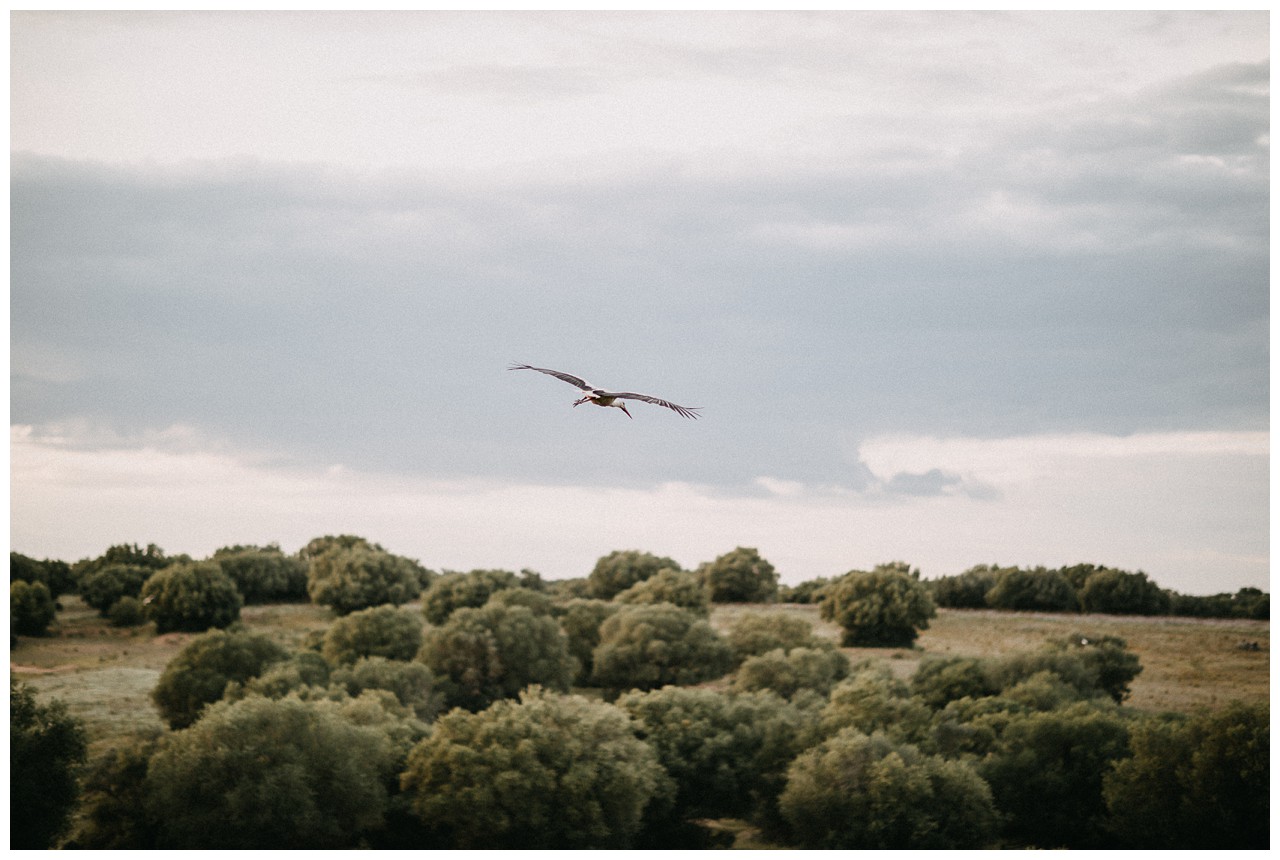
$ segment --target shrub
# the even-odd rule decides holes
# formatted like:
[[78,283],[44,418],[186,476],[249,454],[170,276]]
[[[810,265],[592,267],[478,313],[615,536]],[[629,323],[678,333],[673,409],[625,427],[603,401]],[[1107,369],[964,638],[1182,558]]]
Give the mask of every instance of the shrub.
[[820,610],[823,619],[834,621],[843,628],[842,644],[846,646],[895,647],[909,647],[918,636],[918,631],[928,627],[928,620],[936,616],[936,609],[925,588],[917,579],[897,571],[874,571],[869,573],[852,571],[826,588]]
[[600,641],[600,625],[621,607],[612,602],[590,599],[574,598],[564,605],[560,619],[562,629],[566,635],[569,652],[575,661],[574,684],[589,684],[594,665],[593,654]]
[[921,743],[928,735],[933,716],[926,704],[911,696],[906,684],[894,677],[888,668],[880,664],[864,665],[855,668],[849,677],[835,686],[820,716],[820,726],[823,734],[829,736],[847,728],[853,728],[864,734],[882,733],[895,742]]
[[332,547],[309,557],[308,592],[314,603],[327,606],[340,615],[383,604],[401,605],[417,597],[427,574],[425,569],[412,560],[377,549],[355,545],[348,547]]
[[1106,810],[1102,795],[1103,776],[1112,765],[1128,755],[1128,732],[1125,720],[1110,708],[1103,709],[1081,702],[1058,710],[1011,714],[993,750],[978,764],[978,771],[989,784],[998,807],[1005,816],[1005,834],[1013,844],[1043,848],[1098,848],[1106,846],[1105,832]]
[[157,847],[181,849],[330,849],[358,847],[362,834],[380,827],[387,801],[386,785],[393,773],[394,753],[383,731],[350,723],[336,703],[255,697],[214,705],[197,724],[170,736],[151,760],[145,784],[146,808],[158,831]]
[[33,583],[19,580],[11,582],[11,634],[36,637],[45,635],[49,626],[54,620],[56,615],[55,604],[48,587],[41,580]]
[[157,568],[126,564],[107,564],[84,573],[79,580],[78,588],[82,600],[105,617],[113,605],[123,597],[139,597],[143,586],[150,576],[155,572]]
[[141,601],[134,597],[125,596],[116,601],[108,611],[107,616],[112,626],[119,627],[131,627],[143,624],[147,621],[145,609]]
[[699,574],[703,579],[712,602],[717,603],[743,602],[748,603],[764,603],[776,600],[778,589],[778,575],[773,566],[753,548],[739,547],[699,567]]
[[82,781],[82,796],[77,816],[79,822],[76,831],[66,847],[79,850],[142,850],[155,848],[155,832],[144,810],[145,796],[144,785],[150,759],[158,747],[159,731],[125,738],[95,757]]
[[286,659],[289,653],[264,634],[214,630],[191,639],[165,667],[151,695],[162,718],[175,730],[192,725],[207,705],[219,700],[230,682],[243,684],[262,673],[267,666]]
[[789,651],[780,649],[750,657],[738,669],[734,683],[734,689],[746,691],[769,690],[789,699],[802,690],[810,690],[824,697],[830,694],[834,686],[848,675],[850,667],[849,660],[844,654],[833,648],[794,648]]
[[556,608],[552,599],[547,593],[523,587],[501,589],[494,593],[487,602],[507,606],[523,606],[529,609],[537,615],[553,615]]
[[935,710],[944,708],[949,702],[967,697],[976,698],[993,695],[999,692],[999,688],[989,676],[986,662],[978,658],[954,656],[950,657],[925,657],[910,679],[910,693]]
[[341,688],[352,698],[357,698],[365,690],[384,690],[392,693],[400,704],[410,709],[419,720],[432,720],[439,711],[439,698],[434,689],[434,681],[430,670],[422,663],[393,660],[377,656],[360,658],[354,664],[333,670],[329,682]]
[[820,602],[823,590],[832,580],[827,577],[820,577],[804,581],[794,586],[779,585],[778,602],[801,604],[815,604]]
[[700,688],[667,687],[660,690],[627,693],[616,703],[635,720],[640,734],[657,753],[659,762],[676,783],[675,812],[683,819],[706,817],[717,818],[746,815],[775,800],[782,788],[788,763],[801,750],[811,717],[775,695],[767,693],[730,693]]
[[437,625],[443,624],[455,610],[463,608],[478,608],[484,606],[494,594],[502,590],[515,588],[520,585],[515,573],[505,570],[490,570],[481,569],[468,572],[447,572],[435,579],[423,595],[422,604],[423,614],[430,623]]
[[703,617],[709,617],[710,605],[707,593],[702,582],[696,574],[678,570],[664,569],[656,574],[620,592],[613,598],[615,602],[626,604],[649,604],[666,603],[678,606]]
[[854,729],[845,729],[816,747],[800,754],[790,768],[786,787],[779,800],[779,808],[800,847],[815,849],[968,849],[988,847],[995,835],[997,818],[990,789],[967,764],[922,754],[912,745],[894,743],[882,735],[868,736]]
[[1170,595],[1141,572],[1134,573],[1104,568],[1089,574],[1079,592],[1080,605],[1084,611],[1111,614],[1164,615],[1169,613],[1171,605]]
[[1132,757],[1118,760],[1104,777],[1103,792],[1109,818],[1107,828],[1125,848],[1147,849],[1254,850],[1268,848],[1270,835],[1269,708],[1232,703],[1221,711],[1196,715],[1188,719],[1147,717],[1131,726]]
[[995,585],[987,593],[987,604],[993,608],[1008,610],[1059,612],[1073,612],[1079,610],[1079,602],[1076,591],[1064,574],[1058,571],[1041,568],[1030,570],[1013,568],[999,572]]
[[31,583],[43,582],[49,590],[52,597],[56,599],[61,595],[75,590],[76,582],[70,565],[62,561],[46,559],[39,561],[16,552],[10,551],[10,582],[19,580]]
[[333,622],[325,633],[322,648],[324,658],[334,664],[350,664],[363,657],[378,656],[396,660],[412,660],[422,645],[422,625],[415,613],[390,606],[379,606],[356,611]]
[[1122,702],[1130,692],[1129,684],[1141,671],[1140,659],[1127,649],[1127,642],[1117,637],[1073,634],[1063,639],[1049,641],[1039,651],[1016,654],[994,661],[990,665],[991,679],[998,688],[1005,689],[1041,671],[1052,672],[1077,691],[1082,699],[1104,694],[1117,703]]
[[988,606],[987,596],[1002,572],[1013,568],[1000,568],[994,565],[977,565],[955,576],[946,576],[927,581],[926,585],[937,606],[952,608],[984,608]]
[[589,597],[610,601],[619,593],[665,569],[682,570],[681,566],[672,559],[634,550],[614,551],[599,559],[587,579]]
[[212,562],[177,563],[154,573],[144,584],[141,594],[146,615],[155,622],[158,634],[173,631],[203,631],[213,627],[224,628],[238,620],[242,603],[242,599],[234,584],[217,563]]
[[513,697],[528,685],[537,684],[558,691],[568,692],[574,666],[565,637],[556,621],[519,606],[486,605],[480,608],[466,608],[455,611],[443,626],[427,629],[420,658],[432,672],[447,706],[479,710],[500,699]]
[[600,627],[600,642],[593,654],[593,682],[616,693],[631,689],[649,690],[672,684],[693,684],[720,677],[733,667],[732,653],[726,642],[713,630],[708,622],[685,610],[668,604],[626,606],[604,621]]
[[67,828],[79,796],[77,773],[86,756],[87,740],[82,723],[68,714],[62,702],[55,700],[46,705],[38,705],[30,688],[10,677],[10,734],[9,757],[11,796],[10,849],[51,849]]
[[803,618],[780,611],[770,612],[746,612],[734,620],[727,634],[727,640],[738,661],[778,649],[786,651],[798,647],[812,648],[821,646],[821,641],[814,637],[811,623]]
[[606,849],[630,847],[639,832],[643,813],[664,782],[664,773],[651,747],[637,738],[625,713],[612,705],[535,689],[522,694],[519,701],[501,700],[480,713],[451,712],[438,720],[431,735],[413,749],[401,780],[404,791],[410,795],[412,808],[437,846],[461,849]]
[[265,547],[253,546],[234,546],[218,549],[212,557],[235,584],[247,604],[289,601],[304,601],[308,599],[307,585],[308,565],[301,557],[285,555],[276,544]]

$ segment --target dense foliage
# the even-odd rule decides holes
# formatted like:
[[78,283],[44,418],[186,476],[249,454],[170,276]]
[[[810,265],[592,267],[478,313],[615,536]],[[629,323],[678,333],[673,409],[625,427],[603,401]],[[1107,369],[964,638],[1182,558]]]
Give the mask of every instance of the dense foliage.
[[706,621],[693,613],[670,604],[625,606],[600,625],[600,642],[593,654],[593,683],[616,693],[631,689],[650,690],[669,685],[694,684],[720,677],[732,668],[733,660],[729,646]]
[[63,561],[47,559],[40,561],[16,552],[10,551],[10,582],[22,580],[30,583],[43,582],[55,599],[61,595],[75,590],[76,582],[71,565]]
[[698,568],[698,572],[705,584],[712,603],[767,603],[776,600],[778,588],[778,574],[773,565],[763,558],[755,548],[739,547]]
[[284,648],[265,635],[236,631],[213,630],[191,639],[164,669],[151,696],[162,718],[175,730],[192,725],[206,706],[219,700],[230,682],[242,684],[262,673],[269,664],[285,659],[288,655]]
[[332,664],[350,664],[364,657],[377,656],[398,660],[409,660],[414,658],[422,645],[423,635],[421,622],[415,613],[387,605],[357,611],[337,619],[325,633],[322,646],[322,655]]
[[519,701],[503,700],[476,714],[458,710],[439,718],[431,735],[412,750],[402,780],[403,789],[412,797],[412,808],[426,830],[431,845],[464,849],[574,849],[630,847],[639,833],[644,811],[667,780],[653,749],[637,737],[625,713],[613,706],[534,688],[522,694]]
[[276,544],[265,546],[236,546],[220,548],[211,556],[234,582],[246,604],[277,602],[304,601],[308,599],[307,585],[308,565],[301,557],[286,555]]
[[681,566],[672,559],[634,550],[619,550],[600,558],[587,578],[588,597],[610,601],[619,593],[663,570],[682,570]]
[[29,582],[21,580],[11,581],[11,610],[10,615],[11,635],[36,636],[43,636],[56,617],[56,611],[53,598],[47,585],[41,581]]
[[703,617],[710,616],[710,601],[708,592],[699,576],[693,573],[669,569],[665,569],[652,576],[618,593],[612,600],[624,604],[649,604],[668,603],[690,611]]
[[463,608],[476,608],[484,606],[493,594],[501,590],[516,588],[520,583],[512,571],[477,569],[465,573],[452,571],[446,572],[434,579],[422,596],[422,611],[428,622],[435,625],[443,624],[455,610]]
[[46,705],[38,704],[30,688],[10,678],[10,734],[9,757],[11,796],[10,849],[44,849],[55,847],[55,841],[67,828],[78,797],[77,770],[86,758],[87,740],[82,724],[68,714],[64,705],[56,700]]
[[824,589],[821,610],[822,618],[836,622],[844,629],[842,644],[846,646],[903,647],[911,645],[937,612],[925,587],[915,578],[898,570],[878,569],[870,572],[852,571]]
[[182,631],[198,632],[213,628],[224,628],[238,620],[243,600],[234,583],[216,562],[186,562],[171,565],[151,575],[141,589],[141,599],[146,616],[155,623],[157,632]]
[[399,605],[418,597],[430,572],[412,560],[380,549],[356,544],[351,546],[335,545],[309,556],[308,592],[313,602],[330,607],[340,615],[387,603]]

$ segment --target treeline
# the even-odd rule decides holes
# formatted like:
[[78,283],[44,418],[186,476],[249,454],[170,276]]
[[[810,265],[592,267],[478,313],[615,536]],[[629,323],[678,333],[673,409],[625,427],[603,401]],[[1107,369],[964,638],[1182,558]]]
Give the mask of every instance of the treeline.
[[[163,671],[151,697],[167,729],[119,741],[86,764],[85,733],[57,702],[44,706],[11,681],[11,847],[246,849],[295,848],[712,848],[732,841],[718,820],[747,820],[773,845],[804,848],[1259,848],[1269,840],[1269,711],[1235,704],[1211,715],[1149,715],[1123,706],[1140,663],[1122,640],[1082,633],[1001,658],[927,657],[909,680],[897,679],[886,661],[852,660],[793,613],[756,606],[719,632],[708,621],[713,603],[771,604],[781,596],[775,569],[753,549],[738,548],[689,572],[671,560],[635,550],[610,553],[583,579],[548,582],[532,571],[434,572],[357,536],[318,537],[291,561],[276,548],[230,547],[208,560],[166,559],[157,548],[114,547],[102,558],[72,566],[76,584],[113,623],[121,600],[132,599],[157,629],[199,629]],[[910,643],[935,611],[929,589],[908,566],[896,562],[822,583],[821,615],[841,626],[844,643]],[[244,593],[230,569],[256,569],[250,592],[304,594],[336,614],[325,631],[291,645],[234,623]],[[141,584],[113,573],[126,586],[111,600],[103,573],[119,565],[149,569]],[[167,627],[189,617],[205,626]]]
[[[1130,615],[1166,615],[1208,618],[1269,619],[1269,594],[1256,588],[1243,588],[1234,593],[1221,593],[1207,596],[1187,595],[1160,587],[1143,572],[1131,572],[1093,564],[1079,564],[1053,569],[1043,567],[1025,568],[980,564],[957,575],[923,580],[934,602],[939,607],[967,609],[997,609],[1014,611],[1071,612]],[[781,587],[780,600],[799,603],[817,603],[830,579],[815,579],[790,587]]]

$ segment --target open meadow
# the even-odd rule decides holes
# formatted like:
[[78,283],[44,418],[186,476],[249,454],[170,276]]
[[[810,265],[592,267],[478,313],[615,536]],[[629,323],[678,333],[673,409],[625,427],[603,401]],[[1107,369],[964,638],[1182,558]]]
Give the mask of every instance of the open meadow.
[[[931,655],[993,656],[1035,649],[1046,640],[1074,634],[1122,637],[1141,661],[1142,671],[1132,683],[1127,705],[1138,710],[1189,712],[1219,709],[1235,699],[1250,703],[1269,701],[1269,621],[1065,614],[941,609],[912,649],[843,648],[852,660],[884,660],[900,678],[908,678],[923,659]],[[20,638],[11,652],[11,674],[33,686],[41,699],[58,698],[86,725],[92,748],[99,748],[136,729],[163,726],[149,696],[164,666],[195,633],[155,634],[153,625],[122,629],[112,627],[75,595],[64,595],[57,621],[46,638]],[[324,631],[335,617],[328,608],[307,604],[273,604],[244,607],[241,620],[248,629],[268,634],[290,648],[302,648],[310,635]],[[720,604],[713,609],[711,624],[723,632],[745,611],[768,611],[795,614],[809,621],[817,634],[837,641],[838,627],[820,619],[816,605],[782,604]]]

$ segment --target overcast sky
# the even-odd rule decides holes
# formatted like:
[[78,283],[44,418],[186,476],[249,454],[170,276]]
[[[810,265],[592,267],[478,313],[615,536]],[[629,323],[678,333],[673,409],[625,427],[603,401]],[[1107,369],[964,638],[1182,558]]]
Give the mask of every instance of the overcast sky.
[[[693,567],[739,545],[757,547],[791,583],[901,558],[933,578],[983,563],[1059,566],[1087,561],[1141,571],[1187,594],[1269,586],[1269,18],[1267,13],[425,13],[13,13],[11,20],[11,544],[20,553],[74,560],[126,541],[202,556],[225,544],[278,542],[290,552],[319,534],[358,533],[436,569],[533,568],[552,578],[581,576],[613,549],[643,548]],[[641,402],[630,411],[571,406],[577,390],[549,376],[505,370],[518,361],[703,408],[698,422]]]

